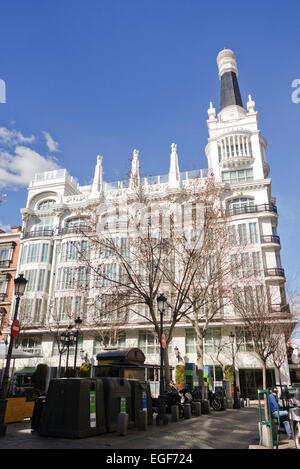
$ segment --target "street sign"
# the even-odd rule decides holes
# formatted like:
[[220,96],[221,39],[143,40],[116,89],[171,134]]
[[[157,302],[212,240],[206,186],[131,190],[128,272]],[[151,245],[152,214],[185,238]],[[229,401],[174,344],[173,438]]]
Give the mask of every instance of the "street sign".
[[18,320],[14,320],[11,326],[11,334],[13,338],[17,338],[19,334],[20,330],[20,324]]
[[167,348],[166,347],[166,338],[165,334],[162,334],[161,337],[161,344],[163,349]]

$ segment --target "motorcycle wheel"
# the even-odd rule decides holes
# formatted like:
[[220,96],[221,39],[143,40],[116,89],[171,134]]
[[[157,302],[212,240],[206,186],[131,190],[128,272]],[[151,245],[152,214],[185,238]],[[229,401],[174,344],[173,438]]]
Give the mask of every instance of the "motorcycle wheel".
[[297,422],[297,424],[295,430],[295,444],[297,449],[300,449],[300,422]]
[[216,399],[215,398],[212,402],[212,408],[216,411],[221,411],[222,407],[222,404],[220,400]]

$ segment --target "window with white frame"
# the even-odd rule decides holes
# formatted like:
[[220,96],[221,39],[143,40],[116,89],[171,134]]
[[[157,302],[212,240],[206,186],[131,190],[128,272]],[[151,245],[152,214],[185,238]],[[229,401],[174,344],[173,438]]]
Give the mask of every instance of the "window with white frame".
[[159,354],[160,352],[160,345],[157,338],[152,332],[144,331],[139,331],[138,342],[138,347],[143,351],[145,355],[152,354]]
[[237,350],[240,352],[253,352],[254,348],[254,345],[252,337],[250,333],[247,329],[243,328],[236,328],[236,340]]
[[49,200],[42,201],[38,206],[38,210],[48,210],[53,207],[56,203],[57,202],[53,199],[47,199]]
[[41,346],[42,340],[41,336],[24,336],[20,338],[20,342],[19,349],[25,352],[33,354],[41,354]]
[[254,169],[251,168],[247,169],[230,171],[226,171],[222,172],[222,180],[223,182],[234,183],[244,182],[253,180],[253,170]]
[[93,345],[93,355],[97,355],[102,350],[109,347],[124,348],[126,348],[126,336],[125,332],[117,332],[114,334],[109,333],[105,334],[99,335],[94,338]]

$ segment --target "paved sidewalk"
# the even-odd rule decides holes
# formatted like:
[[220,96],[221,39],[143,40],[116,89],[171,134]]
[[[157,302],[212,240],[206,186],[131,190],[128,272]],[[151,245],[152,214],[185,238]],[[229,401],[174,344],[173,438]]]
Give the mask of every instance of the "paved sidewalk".
[[[140,431],[131,428],[126,436],[119,436],[115,433],[108,433],[98,436],[81,439],[66,439],[40,436],[35,432],[31,432],[29,419],[21,423],[8,424],[5,438],[0,439],[0,449],[108,449],[242,449],[248,449],[249,445],[257,445],[259,441],[258,428],[258,411],[256,407],[237,410],[229,409],[223,412],[216,412],[212,411],[210,415],[206,415],[176,422],[170,422],[165,426],[150,425],[147,431]],[[292,448],[285,439],[285,434],[281,433],[279,449]]]

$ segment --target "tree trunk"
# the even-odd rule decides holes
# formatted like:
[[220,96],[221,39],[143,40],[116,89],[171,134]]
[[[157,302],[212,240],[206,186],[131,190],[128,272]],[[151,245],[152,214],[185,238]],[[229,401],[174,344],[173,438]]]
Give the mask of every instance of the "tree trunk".
[[163,352],[164,362],[165,383],[165,387],[167,387],[170,382],[171,379],[170,376],[169,358],[168,353],[168,345],[164,350]]
[[206,398],[205,394],[204,393],[204,371],[203,350],[203,336],[200,329],[198,324],[197,323],[194,327],[196,333],[197,343],[197,364],[199,375],[199,384],[201,388],[202,394],[202,399]]

